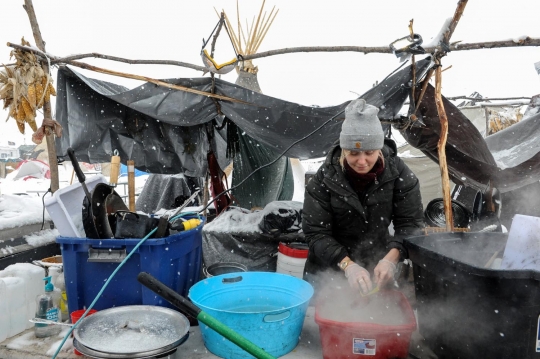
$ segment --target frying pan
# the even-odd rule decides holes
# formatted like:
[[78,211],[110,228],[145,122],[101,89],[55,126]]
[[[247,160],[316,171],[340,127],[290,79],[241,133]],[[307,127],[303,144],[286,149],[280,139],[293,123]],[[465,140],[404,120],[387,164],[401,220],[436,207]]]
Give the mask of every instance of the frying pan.
[[114,238],[113,231],[109,222],[108,215],[120,210],[128,210],[122,199],[114,190],[111,186],[103,183],[98,183],[90,194],[85,183],[86,178],[79,165],[72,148],[68,148],[67,153],[73,165],[75,173],[85,192],[85,196],[82,207],[82,218],[84,230],[87,238],[98,239],[105,239]]
[[209,327],[252,355],[259,359],[274,359],[276,358],[260,348],[247,339],[196,306],[190,301],[185,298],[168,287],[150,274],[145,272],[140,272],[137,278],[140,283],[165,299],[175,306],[194,318],[205,324]]

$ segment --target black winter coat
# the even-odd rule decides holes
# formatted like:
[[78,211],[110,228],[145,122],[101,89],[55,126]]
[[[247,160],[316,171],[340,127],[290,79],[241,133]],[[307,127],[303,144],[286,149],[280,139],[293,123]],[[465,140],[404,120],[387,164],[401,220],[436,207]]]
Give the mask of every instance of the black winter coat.
[[[366,190],[360,199],[349,183],[339,163],[341,148],[337,146],[332,148],[325,161],[306,187],[302,219],[303,232],[309,245],[309,252],[305,267],[305,279],[312,281],[311,275],[328,268],[339,270],[338,263],[347,255],[355,262],[371,271],[391,248],[396,248],[406,256],[402,243],[403,237],[420,234],[423,227],[423,210],[418,179],[400,158],[396,156],[397,150],[394,141],[385,139],[385,145],[382,150],[385,166],[383,173]],[[392,238],[388,230],[391,220],[396,234]]]

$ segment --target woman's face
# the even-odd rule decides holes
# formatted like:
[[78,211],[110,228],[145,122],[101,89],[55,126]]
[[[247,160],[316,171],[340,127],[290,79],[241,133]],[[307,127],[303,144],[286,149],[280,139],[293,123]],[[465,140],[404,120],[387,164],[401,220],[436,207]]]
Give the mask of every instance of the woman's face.
[[380,150],[368,151],[354,151],[354,150],[345,155],[345,159],[352,169],[356,172],[360,174],[365,174],[369,172],[373,168],[377,161],[379,156]]

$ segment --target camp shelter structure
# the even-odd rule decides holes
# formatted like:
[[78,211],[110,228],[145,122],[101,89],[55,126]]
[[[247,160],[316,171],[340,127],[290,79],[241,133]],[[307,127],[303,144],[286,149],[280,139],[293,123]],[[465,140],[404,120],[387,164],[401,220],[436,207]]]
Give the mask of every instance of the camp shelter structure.
[[[220,101],[220,115],[212,98],[187,92],[169,89],[147,83],[131,90],[112,83],[88,78],[66,66],[58,69],[57,88],[57,120],[63,127],[64,135],[56,140],[57,153],[64,157],[69,147],[74,149],[79,160],[90,163],[108,162],[114,150],[118,150],[121,160],[136,159],[136,167],[144,172],[168,174],[182,173],[194,177],[204,177],[207,169],[207,153],[211,145],[222,170],[231,162],[227,155],[227,126],[221,127],[226,119],[234,123],[241,131],[278,153],[284,153],[289,157],[304,159],[324,157],[331,146],[338,138],[341,127],[342,113],[348,102],[332,107],[316,107],[304,106],[267,96],[215,78],[215,93],[231,97],[248,103]],[[395,119],[408,95],[408,88],[404,85],[410,82],[410,66],[393,74],[361,96],[368,102],[380,108],[379,117],[390,121]],[[213,84],[211,78],[167,79],[164,81],[208,92]],[[431,57],[417,63],[417,74],[425,73],[431,65]]]

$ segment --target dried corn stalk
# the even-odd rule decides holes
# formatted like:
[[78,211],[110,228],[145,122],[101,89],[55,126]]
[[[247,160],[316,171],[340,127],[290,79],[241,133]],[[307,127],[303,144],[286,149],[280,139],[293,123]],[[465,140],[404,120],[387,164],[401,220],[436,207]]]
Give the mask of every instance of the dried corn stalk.
[[[20,132],[24,134],[26,123],[30,126],[34,132],[37,131],[37,125],[35,121],[36,111],[43,107],[44,102],[50,100],[50,95],[56,96],[56,92],[52,84],[52,77],[44,72],[36,57],[33,53],[17,49],[13,49],[10,54],[16,61],[15,65],[9,66],[4,65],[4,69],[0,71],[0,100],[3,100],[3,108],[8,110],[9,114],[7,120],[11,117],[15,119]],[[24,46],[31,46],[23,37],[20,43]]]
[[489,114],[488,123],[489,128],[488,135],[490,135],[502,130],[520,121],[523,116],[520,112],[520,108],[508,108],[502,109],[488,108],[488,116]]

